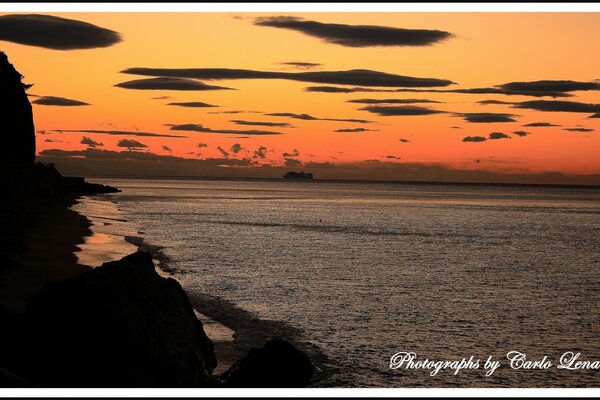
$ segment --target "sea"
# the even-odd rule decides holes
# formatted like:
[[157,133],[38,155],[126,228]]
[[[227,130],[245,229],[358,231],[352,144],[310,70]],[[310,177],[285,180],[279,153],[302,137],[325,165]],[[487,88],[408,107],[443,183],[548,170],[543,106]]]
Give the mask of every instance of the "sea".
[[269,337],[285,337],[312,356],[318,371],[315,387],[599,387],[600,379],[600,188],[446,184],[431,184],[266,180],[120,179],[89,179],[121,188],[121,194],[86,197],[74,208],[92,219],[94,233],[80,248],[80,262],[94,266],[142,248],[152,250],[162,274],[178,279],[200,314],[207,314],[219,340],[237,340],[244,346],[259,346]]

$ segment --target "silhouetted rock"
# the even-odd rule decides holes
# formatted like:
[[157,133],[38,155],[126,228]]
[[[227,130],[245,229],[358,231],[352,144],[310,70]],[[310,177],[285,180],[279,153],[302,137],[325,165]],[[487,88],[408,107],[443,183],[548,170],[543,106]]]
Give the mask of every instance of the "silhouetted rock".
[[21,333],[18,346],[11,346],[10,371],[37,385],[44,387],[204,387],[212,385],[212,371],[216,365],[212,342],[206,335],[179,283],[172,279],[160,277],[156,272],[150,254],[143,252],[137,252],[118,261],[110,262],[80,275],[57,283],[49,283],[28,301],[26,309],[19,315]]
[[86,182],[84,177],[63,177],[66,184],[67,188],[70,193],[87,195],[94,194],[115,193],[122,191],[114,187],[108,185]]
[[2,128],[2,146],[0,152],[0,165],[33,165],[35,157],[35,133],[31,105],[25,92],[26,86],[21,82],[22,76],[8,60],[6,54],[0,51],[0,124]]
[[220,376],[225,387],[270,388],[280,388],[307,387],[314,373],[314,367],[307,356],[288,342],[278,339],[269,340],[261,349],[255,348],[251,349],[245,357],[235,363],[225,372]]

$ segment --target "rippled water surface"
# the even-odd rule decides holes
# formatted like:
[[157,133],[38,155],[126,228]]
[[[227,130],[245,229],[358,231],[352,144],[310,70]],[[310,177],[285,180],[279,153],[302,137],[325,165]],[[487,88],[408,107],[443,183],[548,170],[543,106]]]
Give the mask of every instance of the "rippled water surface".
[[[580,351],[583,359],[600,360],[600,190],[579,189],[347,183],[250,181],[136,180],[98,180],[124,189],[112,198],[150,244],[164,246],[176,276],[188,291],[221,297],[262,318],[282,321],[302,330],[304,339],[317,345],[341,369],[332,382],[339,386],[546,386],[575,385],[600,386],[600,371],[510,370],[505,353],[514,350],[526,353],[528,359],[540,359],[545,355],[556,364],[563,351]],[[471,356],[484,360],[491,355],[504,364],[490,378],[481,370],[460,372],[442,371],[432,378],[426,370],[389,370],[390,357],[397,351],[415,351],[420,358],[455,360]]]

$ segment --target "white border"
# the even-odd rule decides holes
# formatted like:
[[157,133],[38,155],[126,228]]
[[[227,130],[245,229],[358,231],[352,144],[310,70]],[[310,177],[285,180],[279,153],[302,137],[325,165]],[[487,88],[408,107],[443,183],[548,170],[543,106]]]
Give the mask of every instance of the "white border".
[[43,12],[600,12],[600,3],[464,3],[328,3],[261,3],[256,3],[0,3],[0,12],[26,12],[30,11]]
[[[107,3],[0,3],[0,13],[17,12],[600,12],[600,3]],[[87,397],[256,397],[394,397],[402,396],[419,397],[546,397],[600,397],[600,388],[584,388],[580,389],[566,388],[431,388],[330,388],[296,389],[222,389],[218,388],[196,389],[127,389],[0,389],[0,397],[39,397],[62,398]]]

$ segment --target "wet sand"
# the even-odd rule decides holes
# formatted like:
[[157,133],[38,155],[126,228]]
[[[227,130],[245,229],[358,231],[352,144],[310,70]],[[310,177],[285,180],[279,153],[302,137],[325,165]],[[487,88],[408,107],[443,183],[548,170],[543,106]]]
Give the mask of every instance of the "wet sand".
[[40,214],[35,224],[26,230],[23,237],[23,241],[26,247],[26,251],[7,253],[10,258],[19,264],[7,267],[0,271],[0,303],[13,312],[18,312],[24,308],[27,298],[41,289],[47,281],[59,281],[86,272],[90,267],[79,264],[74,253],[77,249],[77,244],[83,243],[84,237],[91,234],[90,223],[87,218],[77,213],[63,204],[56,204],[44,209]]

